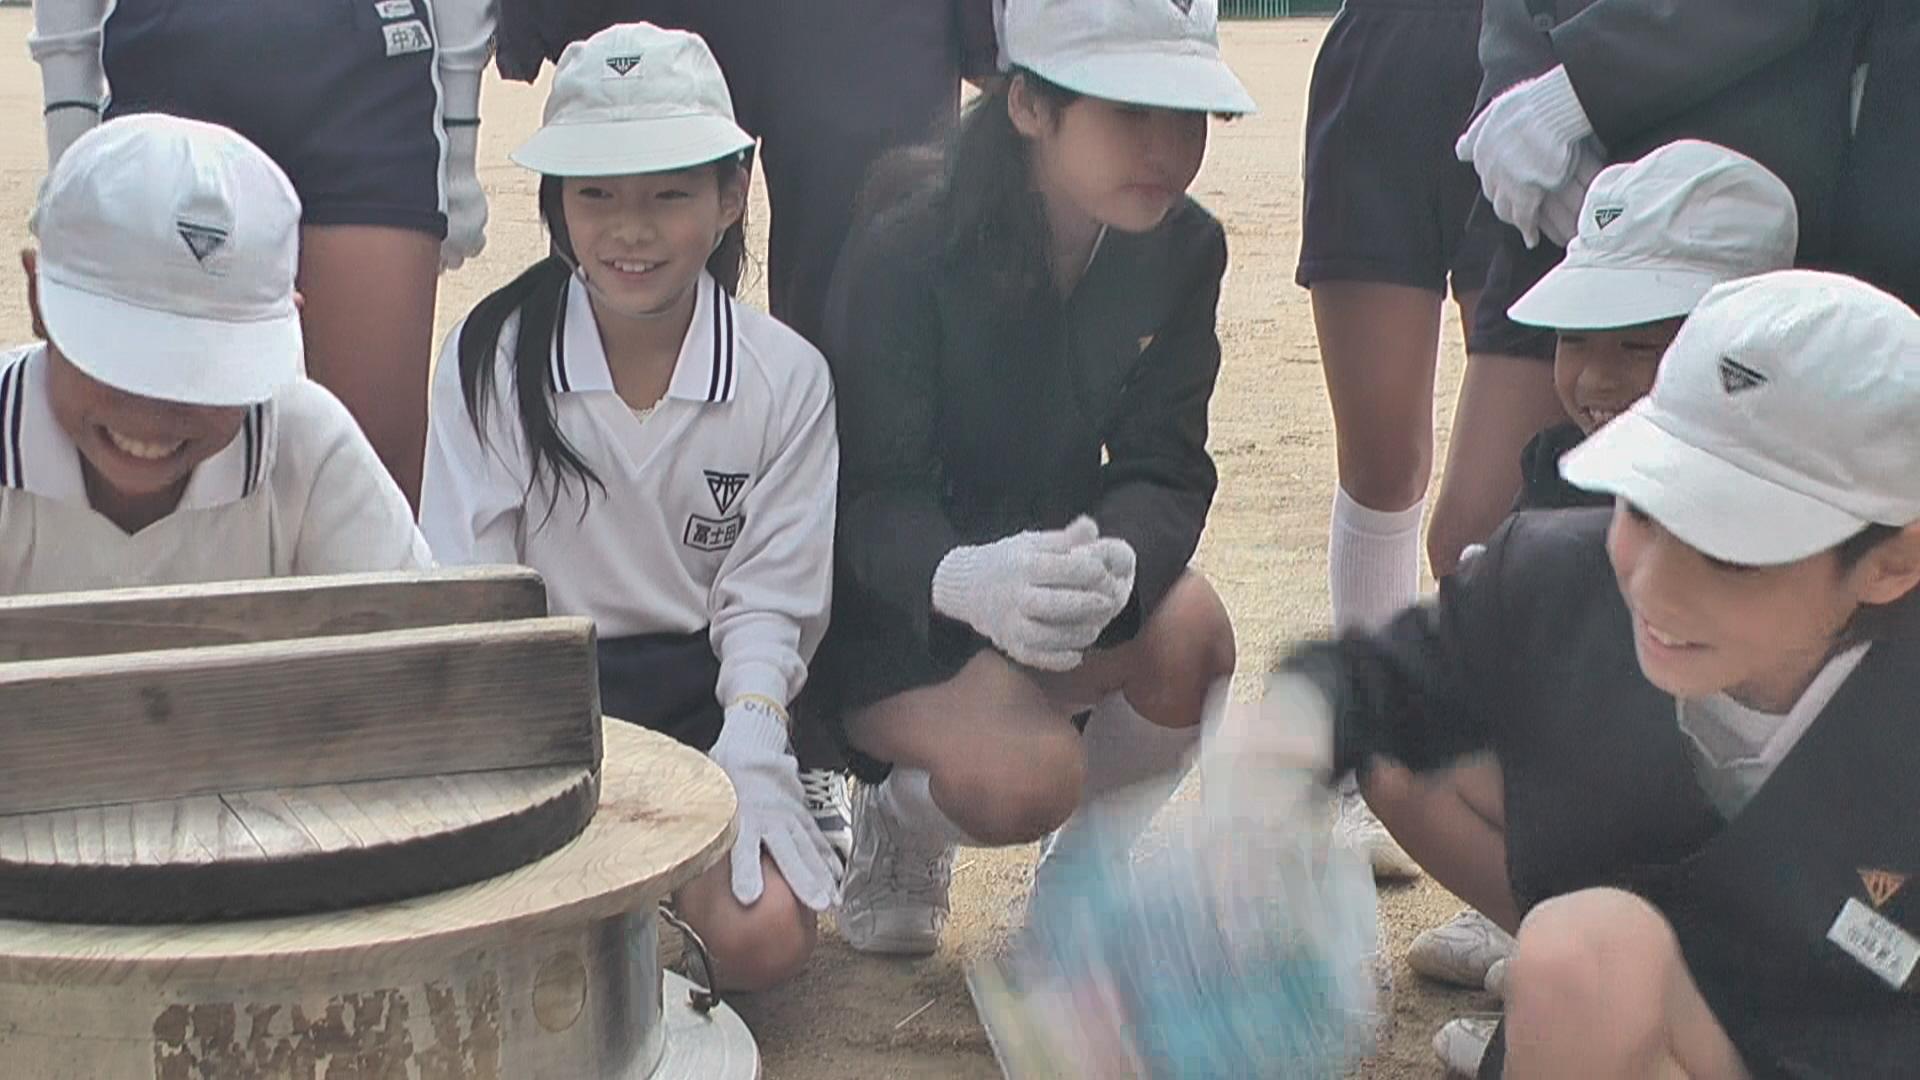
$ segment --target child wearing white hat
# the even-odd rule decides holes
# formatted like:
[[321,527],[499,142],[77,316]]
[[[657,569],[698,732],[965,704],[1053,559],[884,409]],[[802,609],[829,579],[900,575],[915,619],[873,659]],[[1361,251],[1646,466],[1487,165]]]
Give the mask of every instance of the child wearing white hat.
[[715,977],[726,989],[761,989],[792,975],[812,952],[817,914],[835,903],[841,861],[816,820],[789,739],[791,709],[828,618],[837,448],[830,373],[819,353],[795,332],[733,299],[742,264],[751,139],[735,122],[726,81],[700,37],[643,23],[614,26],[565,49],[555,73],[542,127],[511,155],[541,176],[539,206],[556,252],[484,300],[450,334],[433,382],[420,523],[444,564],[522,563],[543,573],[555,611],[595,619],[605,714],[667,733],[706,753],[729,774],[740,803],[733,855],[675,895],[680,914],[710,947]]
[[1920,896],[1905,886],[1916,871],[1919,749],[1906,721],[1920,681],[1920,317],[1888,294],[1840,275],[1788,270],[1723,284],[1706,293],[1667,351],[1650,392],[1563,459],[1568,481],[1613,496],[1614,507],[1516,514],[1432,603],[1410,610],[1377,635],[1303,646],[1276,679],[1263,723],[1328,710],[1338,773],[1394,762],[1427,774],[1484,751],[1500,760],[1499,881],[1476,880],[1481,865],[1454,852],[1428,852],[1427,870],[1468,896],[1501,894],[1520,920],[1506,988],[1506,1036],[1479,1066],[1481,1077],[1900,1078],[1920,1059],[1920,1020],[1911,986],[1920,957]]
[[1204,158],[1210,114],[1245,114],[1254,104],[1220,56],[1214,0],[1009,0],[1003,16],[1007,79],[975,102],[936,168],[855,233],[842,255],[828,299],[826,342],[841,404],[841,518],[833,621],[815,667],[815,688],[864,780],[854,799],[854,848],[837,928],[856,950],[903,955],[934,952],[945,921],[954,846],[1027,844],[1058,828],[1035,880],[1042,891],[1064,866],[1132,839],[1182,776],[1209,689],[1234,667],[1233,630],[1215,590],[1189,567],[1217,482],[1206,446],[1207,413],[1220,358],[1214,319],[1228,254],[1221,225],[1186,194]]
[[[1611,497],[1575,488],[1559,476],[1560,456],[1647,393],[1666,349],[1702,296],[1716,285],[1793,265],[1799,220],[1792,194],[1774,174],[1745,155],[1711,143],[1683,139],[1600,173],[1589,189],[1565,258],[1509,310],[1514,322],[1556,331],[1554,383],[1570,419],[1542,431],[1525,449],[1516,511],[1611,504]],[[1499,803],[1500,777],[1497,765],[1481,764],[1453,769],[1444,784],[1422,786],[1410,802],[1382,793],[1377,781],[1371,793],[1386,819],[1429,859],[1437,849],[1481,850],[1491,865],[1486,876],[1502,876],[1489,820]],[[1407,954],[1410,967],[1431,979],[1480,989],[1492,965],[1511,952],[1514,914],[1505,903],[1483,914],[1471,908],[1415,938]],[[1434,1039],[1436,1048],[1452,1067],[1463,1068],[1475,1056],[1472,1032],[1491,1035],[1491,1022],[1457,1021]]]
[[432,562],[404,498],[341,403],[301,374],[302,340],[295,288],[301,206],[287,178],[263,152],[224,127],[148,114],[109,122],[78,137],[41,189],[32,227],[40,247],[25,254],[34,320],[48,340],[0,356],[0,592],[21,593],[308,574],[426,568]]

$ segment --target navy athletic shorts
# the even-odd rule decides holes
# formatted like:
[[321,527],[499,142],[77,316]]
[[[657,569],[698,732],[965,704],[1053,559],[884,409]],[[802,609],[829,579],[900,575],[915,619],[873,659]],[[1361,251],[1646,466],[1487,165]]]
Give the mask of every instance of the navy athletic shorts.
[[287,172],[302,200],[306,225],[388,225],[445,237],[434,42],[429,0],[118,0],[105,28],[103,59],[110,89],[109,116],[156,111],[221,124],[254,141]]
[[720,668],[705,630],[692,634],[658,633],[599,639],[597,643],[598,676],[602,714],[667,735],[701,752],[709,751],[718,738],[725,714],[715,695]]
[[1467,351],[1474,355],[1504,355],[1552,362],[1557,338],[1553,330],[1514,323],[1507,315],[1508,309],[1564,258],[1564,250],[1543,239],[1534,249],[1527,248],[1518,230],[1497,219],[1489,202],[1479,199],[1468,226],[1470,231],[1486,237],[1491,251],[1483,290],[1467,333]]
[[1311,78],[1307,118],[1301,253],[1295,280],[1304,287],[1318,281],[1347,281],[1405,285],[1444,293],[1450,281],[1456,296],[1479,288],[1485,275],[1489,238],[1468,232],[1467,219],[1480,190],[1473,167],[1456,159],[1453,145],[1470,120],[1482,78],[1477,58],[1480,0],[1347,0],[1325,36]]

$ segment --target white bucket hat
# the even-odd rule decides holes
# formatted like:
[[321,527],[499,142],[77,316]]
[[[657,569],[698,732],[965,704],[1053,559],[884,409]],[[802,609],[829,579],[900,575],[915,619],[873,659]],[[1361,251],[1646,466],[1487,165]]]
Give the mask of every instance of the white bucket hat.
[[1089,96],[1136,105],[1213,113],[1244,114],[1255,112],[1256,103],[1222,58],[1218,42],[1218,0],[1005,0],[1000,21],[1004,60],[1069,90]]
[[1724,282],[1793,266],[1798,240],[1798,219],[1794,197],[1783,181],[1755,160],[1713,143],[1685,139],[1664,146],[1634,162],[1609,166],[1590,185],[1565,259],[1509,308],[1509,317],[1517,323],[1566,330],[1602,330],[1637,325],[1688,315],[1710,289]]
[[1711,557],[1740,565],[1763,566],[1798,561],[1837,545],[1873,523],[1904,527],[1920,517],[1920,316],[1891,296],[1848,276],[1799,270],[1772,273],[1717,287],[1701,302],[1665,355],[1650,393],[1561,459],[1562,475],[1578,487],[1618,496],[1641,509],[1682,541]]
[[706,42],[697,35],[641,23],[616,25],[567,47],[558,61],[541,128],[510,155],[516,163],[546,175],[575,177],[632,175],[689,168],[725,158],[750,148],[755,142],[736,122],[727,83]]
[[62,355],[84,374],[121,391],[168,401],[211,406],[246,405],[266,400],[281,386],[302,377],[304,345],[295,297],[301,204],[288,178],[263,151],[227,128],[159,114],[141,114],[105,122],[75,141],[46,180],[32,219],[38,243],[38,298],[47,333]]

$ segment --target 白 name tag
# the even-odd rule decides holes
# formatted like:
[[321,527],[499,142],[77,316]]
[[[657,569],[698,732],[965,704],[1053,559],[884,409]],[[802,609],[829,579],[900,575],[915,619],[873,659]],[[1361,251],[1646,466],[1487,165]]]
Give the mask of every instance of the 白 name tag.
[[427,51],[433,49],[433,41],[424,24],[418,19],[403,22],[385,24],[382,29],[385,36],[387,56],[392,57]]
[[1849,897],[1827,934],[1827,938],[1896,990],[1904,987],[1920,960],[1920,940],[1896,924],[1877,913],[1856,899]]
[[378,0],[375,5],[377,12],[382,19],[393,20],[411,17],[415,12],[413,0]]

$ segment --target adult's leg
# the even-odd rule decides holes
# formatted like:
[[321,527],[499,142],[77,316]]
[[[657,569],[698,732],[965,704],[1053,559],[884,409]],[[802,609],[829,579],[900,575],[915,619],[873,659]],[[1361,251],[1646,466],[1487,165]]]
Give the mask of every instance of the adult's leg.
[[1411,286],[1343,281],[1316,281],[1309,288],[1335,429],[1338,475],[1329,549],[1329,582],[1335,629],[1378,626],[1415,600],[1419,582],[1420,519],[1432,462],[1432,418],[1435,357],[1438,343],[1441,295]]
[[1514,1080],[1750,1080],[1750,1074],[1689,973],[1670,923],[1646,901],[1623,891],[1596,888],[1547,901],[1533,908],[1522,925],[1508,976],[1505,1075]]
[[441,242],[429,233],[401,228],[363,225],[304,226],[298,283],[305,300],[302,319],[306,341],[308,374],[338,396],[350,411],[411,503],[417,505],[426,436],[428,383]]
[[741,905],[732,893],[730,860],[723,860],[675,893],[676,912],[700,937],[711,957],[718,990],[752,992],[769,988],[795,975],[810,956],[817,937],[817,916],[795,897],[770,856],[762,854],[764,892],[753,905]]

